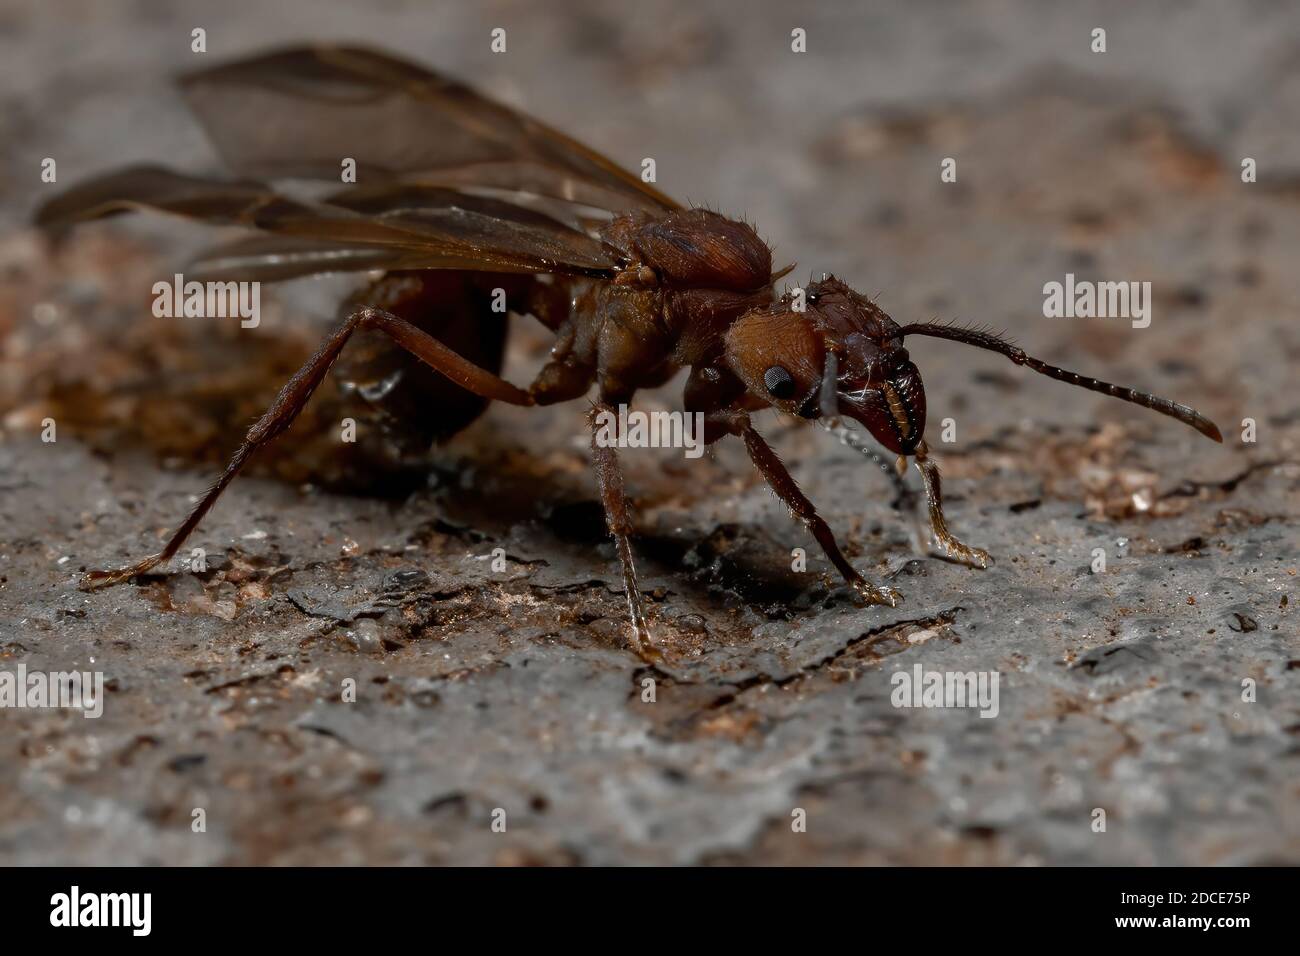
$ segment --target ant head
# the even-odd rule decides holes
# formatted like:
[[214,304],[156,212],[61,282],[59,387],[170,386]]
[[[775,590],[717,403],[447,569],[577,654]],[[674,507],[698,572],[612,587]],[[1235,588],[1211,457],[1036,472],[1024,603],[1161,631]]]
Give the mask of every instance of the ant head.
[[902,329],[875,304],[832,276],[810,284],[802,298],[789,292],[769,308],[748,313],[732,324],[725,338],[725,361],[752,395],[781,410],[808,419],[848,417],[861,423],[884,447],[897,454],[912,454],[922,440],[926,415],[925,393],[920,375],[902,344]]

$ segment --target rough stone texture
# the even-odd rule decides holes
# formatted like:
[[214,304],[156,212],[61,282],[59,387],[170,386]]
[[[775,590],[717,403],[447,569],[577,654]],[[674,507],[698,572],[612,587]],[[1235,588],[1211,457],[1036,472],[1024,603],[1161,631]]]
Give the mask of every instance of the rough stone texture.
[[[1300,356],[1300,11],[1294,4],[5,4],[0,8],[0,667],[102,669],[110,681],[105,716],[0,710],[0,863],[1101,863],[1101,864],[1300,862],[1299,669],[1294,613],[1300,437],[1293,368]],[[105,592],[85,594],[74,577],[153,548],[322,331],[340,283],[304,282],[275,291],[256,332],[149,318],[149,286],[183,261],[203,230],[163,222],[122,220],[83,229],[56,258],[22,224],[47,188],[36,183],[39,159],[55,156],[61,186],[95,170],[138,159],[213,169],[210,152],[162,79],[195,61],[187,39],[206,26],[211,58],[311,36],[357,38],[404,52],[473,80],[630,164],[654,155],[666,191],[755,221],[797,278],[831,269],[905,321],[933,315],[1004,327],[1041,358],[1195,404],[1225,427],[1222,448],[1176,423],[944,342],[920,342],[932,442],[946,475],[950,523],[967,542],[990,548],[998,563],[983,573],[917,552],[886,479],[823,432],[773,419],[761,423],[863,570],[906,595],[898,609],[858,608],[733,447],[687,462],[677,452],[627,451],[644,584],[667,662],[656,676],[626,650],[625,605],[613,550],[603,537],[579,407],[496,409],[444,450],[415,490],[326,491],[348,467],[331,429],[327,399],[234,485],[194,542],[212,554],[205,574],[174,570]],[[1073,272],[1081,278],[1152,281],[1156,303],[1150,329],[1119,320],[1042,318],[1042,284]],[[889,676],[899,667],[1001,673],[1000,711],[895,709]],[[521,322],[508,373],[517,382],[537,368],[547,342]],[[488,29],[508,28],[509,53],[488,53]],[[644,407],[674,407],[676,387],[643,396]],[[1088,52],[1090,29],[1108,28],[1109,53]],[[791,548],[809,548],[809,573],[789,571]],[[809,53],[789,53],[794,26],[808,30]],[[1240,157],[1258,161],[1260,180],[1239,182]],[[939,183],[939,160],[952,155],[958,182]],[[942,418],[956,420],[957,442],[935,440]],[[642,703],[643,679],[657,677],[657,702]],[[207,833],[191,833],[191,811],[205,808]],[[807,833],[791,832],[793,808],[806,810]],[[40,420],[57,421],[53,444],[39,440]],[[1258,443],[1244,444],[1239,423],[1257,422]],[[359,701],[340,703],[340,686],[357,681]],[[509,828],[492,833],[493,808],[504,808]],[[490,552],[508,554],[508,571],[494,573]],[[1105,833],[1091,829],[1094,807],[1107,812]]]

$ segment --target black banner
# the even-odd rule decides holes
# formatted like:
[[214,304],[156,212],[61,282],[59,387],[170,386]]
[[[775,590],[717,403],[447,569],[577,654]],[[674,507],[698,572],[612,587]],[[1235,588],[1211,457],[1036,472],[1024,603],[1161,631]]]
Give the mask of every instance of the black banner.
[[561,928],[567,937],[612,940],[703,917],[725,933],[839,933],[856,925],[915,937],[917,945],[998,939],[1123,938],[1185,942],[1198,936],[1228,946],[1262,931],[1272,936],[1291,926],[1295,873],[1285,869],[746,869],[575,869],[541,872],[536,869],[59,869],[0,870],[6,908],[6,939],[75,937],[78,946],[94,939],[232,942],[248,939],[334,944],[351,939],[374,942],[378,934],[473,931],[496,941],[517,933],[536,942]]

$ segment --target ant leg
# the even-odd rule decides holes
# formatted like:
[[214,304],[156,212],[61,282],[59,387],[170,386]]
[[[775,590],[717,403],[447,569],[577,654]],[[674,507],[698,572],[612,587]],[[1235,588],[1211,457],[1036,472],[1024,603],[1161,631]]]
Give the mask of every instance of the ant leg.
[[614,537],[623,573],[636,650],[643,660],[651,663],[662,661],[662,655],[652,642],[645,615],[629,538],[632,529],[624,487],[623,475],[615,448],[602,444],[598,439],[600,432],[599,418],[604,414],[618,418],[613,410],[602,401],[594,404],[588,419],[592,431],[591,448],[602,502],[609,531]]
[[353,333],[363,327],[382,331],[418,358],[467,390],[486,398],[522,405],[534,404],[529,394],[465,359],[439,341],[403,319],[382,310],[366,307],[356,311],[325,341],[314,355],[286,383],[270,407],[252,427],[222,474],[167,542],[163,550],[130,566],[115,570],[89,572],[80,584],[85,590],[121,583],[170,559],[178,550],[254,452],[288,428],[320,384]]
[[969,547],[961,542],[948,530],[942,509],[941,479],[938,467],[929,459],[927,445],[922,441],[915,451],[915,465],[922,478],[926,495],[932,532],[935,540],[945,555],[972,566],[985,569],[992,560],[988,552],[982,549]]
[[848,561],[839,548],[829,527],[817,512],[814,505],[802,492],[780,459],[753,427],[748,415],[742,412],[727,412],[728,430],[744,439],[750,458],[769,486],[804,524],[832,563],[851,587],[870,604],[886,604],[893,607],[902,599],[902,595],[890,586],[876,587],[859,574]]
[[904,480],[903,474],[906,470],[900,471],[895,462],[878,453],[861,434],[841,424],[837,426],[827,426],[829,431],[844,445],[860,453],[881,469],[889,480],[896,494],[891,505],[897,511],[913,514],[919,499],[917,494]]

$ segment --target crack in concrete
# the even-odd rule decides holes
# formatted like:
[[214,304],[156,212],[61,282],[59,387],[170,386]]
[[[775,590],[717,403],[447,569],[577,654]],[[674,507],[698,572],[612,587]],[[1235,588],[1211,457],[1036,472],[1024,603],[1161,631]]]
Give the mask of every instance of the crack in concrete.
[[928,617],[891,622],[869,630],[850,639],[841,647],[817,661],[804,666],[794,673],[781,677],[760,673],[730,685],[736,689],[731,693],[722,695],[704,706],[701,710],[714,710],[732,703],[742,694],[756,687],[765,686],[782,687],[816,673],[833,664],[859,645],[872,643],[908,627],[917,627],[922,630],[948,626],[955,622],[957,612],[965,609],[959,605],[950,609]]
[[1177,497],[1194,497],[1203,489],[1218,490],[1230,495],[1239,485],[1259,471],[1287,464],[1300,464],[1300,459],[1277,459],[1253,463],[1237,474],[1226,479],[1215,481],[1199,481],[1191,479],[1185,479],[1174,488],[1159,495],[1161,500]]

